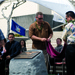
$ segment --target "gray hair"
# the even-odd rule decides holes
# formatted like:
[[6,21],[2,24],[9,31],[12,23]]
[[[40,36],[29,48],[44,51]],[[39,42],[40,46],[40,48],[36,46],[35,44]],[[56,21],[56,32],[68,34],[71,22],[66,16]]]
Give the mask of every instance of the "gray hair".
[[38,16],[39,15],[43,15],[43,13],[41,12],[37,12],[36,15],[37,18]]

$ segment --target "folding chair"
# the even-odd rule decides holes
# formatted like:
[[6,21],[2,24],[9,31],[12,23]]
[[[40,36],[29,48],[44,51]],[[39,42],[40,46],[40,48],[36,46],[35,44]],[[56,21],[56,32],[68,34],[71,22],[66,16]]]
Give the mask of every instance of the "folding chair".
[[64,59],[63,58],[61,62],[54,61],[56,60],[54,59],[53,65],[51,65],[50,61],[51,63],[50,59],[50,55],[48,55],[48,72],[49,74],[62,75],[66,75],[66,64]]

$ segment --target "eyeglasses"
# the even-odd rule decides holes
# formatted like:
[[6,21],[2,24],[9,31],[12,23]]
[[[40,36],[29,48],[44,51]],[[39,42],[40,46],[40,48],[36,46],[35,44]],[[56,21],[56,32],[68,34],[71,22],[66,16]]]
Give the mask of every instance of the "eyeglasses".
[[44,18],[38,18],[40,20]]

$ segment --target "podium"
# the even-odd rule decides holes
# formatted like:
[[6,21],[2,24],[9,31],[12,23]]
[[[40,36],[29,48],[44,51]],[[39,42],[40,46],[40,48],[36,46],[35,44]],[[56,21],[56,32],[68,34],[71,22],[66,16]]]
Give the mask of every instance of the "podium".
[[10,60],[9,69],[9,74],[12,75],[48,75],[46,66],[43,53],[42,50],[31,50],[24,52],[20,54],[14,58]]

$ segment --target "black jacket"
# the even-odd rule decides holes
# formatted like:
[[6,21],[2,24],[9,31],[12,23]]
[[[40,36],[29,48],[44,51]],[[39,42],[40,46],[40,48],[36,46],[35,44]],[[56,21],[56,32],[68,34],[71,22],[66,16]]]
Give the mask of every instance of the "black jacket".
[[19,42],[15,41],[11,42],[13,43],[7,42],[5,46],[6,48],[6,52],[7,50],[6,55],[7,56],[8,55],[12,56],[10,57],[12,58],[18,55],[20,52],[21,47]]

